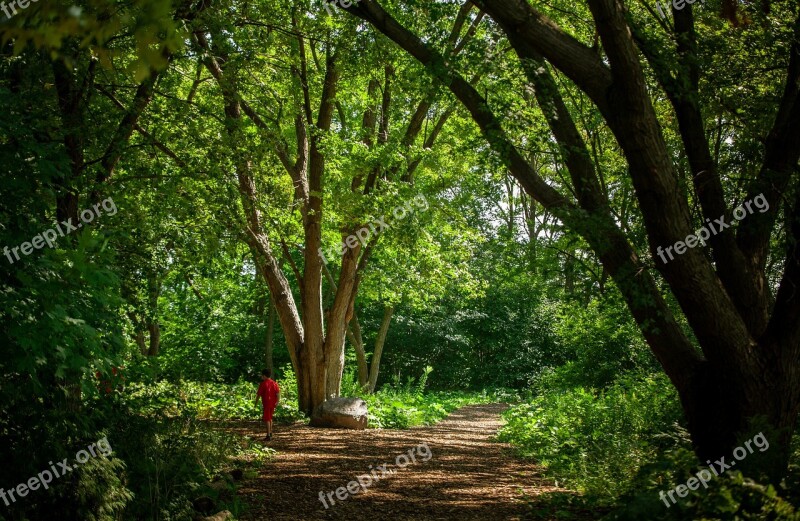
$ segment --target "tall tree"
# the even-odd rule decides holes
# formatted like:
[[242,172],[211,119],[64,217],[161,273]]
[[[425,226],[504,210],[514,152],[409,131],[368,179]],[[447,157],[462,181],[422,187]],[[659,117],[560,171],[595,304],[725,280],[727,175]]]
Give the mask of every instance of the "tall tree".
[[[352,72],[345,87],[341,81],[342,70],[353,71],[346,57],[352,54],[354,24],[346,24],[339,35],[324,40],[305,34],[320,29],[308,21],[301,21],[297,5],[286,9],[284,21],[291,25],[279,41],[290,48],[289,74],[280,77],[287,92],[292,92],[289,103],[279,100],[272,116],[262,116],[247,99],[251,92],[243,80],[247,67],[235,54],[253,41],[247,32],[229,39],[210,19],[194,33],[195,46],[203,64],[217,83],[223,98],[227,139],[236,152],[232,155],[244,214],[243,235],[270,290],[297,375],[301,409],[310,415],[323,400],[340,393],[347,328],[353,317],[360,280],[372,254],[384,232],[382,223],[369,220],[370,213],[391,211],[391,204],[400,206],[411,198],[416,175],[424,156],[420,149],[431,150],[454,111],[452,104],[441,108],[436,105],[441,89],[403,88],[408,81],[400,75],[391,55],[378,46],[367,56],[381,64],[380,74],[361,79]],[[294,192],[292,210],[298,210],[302,227],[298,260],[280,230],[267,230],[257,187],[258,168],[250,142],[250,127],[269,143],[272,153],[291,180]],[[330,255],[323,246],[324,224],[332,206],[338,210],[335,220],[343,246]],[[448,47],[452,55],[458,54],[474,33],[474,26],[464,26],[465,17],[453,30]],[[352,148],[356,144],[366,153],[338,169],[331,165],[341,152],[333,145]],[[323,295],[323,263],[336,260],[332,298],[326,305]],[[281,255],[298,285],[299,300],[295,298],[286,272],[278,265]],[[340,196],[347,204],[324,203],[327,192],[338,189],[348,191]],[[349,94],[364,96],[351,105],[340,99],[339,93],[344,87]],[[333,184],[346,167],[348,183]],[[290,121],[295,132],[285,132],[280,125]],[[243,25],[262,26],[263,22],[242,21]],[[411,108],[402,100],[417,98]]]
[[[462,102],[491,145],[528,193],[587,241],[619,288],[650,346],[679,393],[698,456],[703,460],[729,455],[739,435],[760,417],[770,423],[779,463],[768,467],[773,479],[783,474],[788,460],[788,444],[800,406],[800,301],[795,290],[800,280],[800,192],[797,185],[800,148],[800,16],[797,7],[785,6],[762,30],[771,52],[786,54],[769,58],[784,65],[783,92],[760,151],[760,164],[741,191],[725,186],[709,149],[701,103],[701,56],[693,5],[673,12],[675,27],[666,26],[673,46],[668,60],[650,31],[646,31],[642,13],[620,0],[588,0],[595,46],[586,45],[526,0],[474,0],[488,14],[519,60],[519,69],[532,89],[569,173],[574,192],[566,195],[543,180],[506,132],[496,108],[440,52],[428,34],[423,41],[374,0],[364,0],[346,10],[370,23],[417,59]],[[585,141],[567,105],[556,73],[586,96],[613,134],[626,161],[644,223],[652,261],[642,257],[615,220]],[[656,110],[649,69],[670,102],[691,174],[691,188],[682,186],[664,130],[668,125]],[[706,223],[731,223],[734,209],[725,202],[726,194],[747,202],[762,196],[768,207],[742,221],[737,229],[721,227],[705,247],[686,248],[684,242]],[[684,332],[655,280],[662,276],[691,328],[697,343]],[[786,247],[772,251],[770,238],[777,230],[783,200],[790,201],[786,216]],[[771,288],[765,267],[770,254],[780,257],[783,271],[776,286]],[[658,252],[679,243],[685,252],[664,263]],[[788,32],[791,41],[783,46],[778,38]],[[699,214],[692,216],[693,200],[700,202]],[[728,40],[738,33],[728,31]]]

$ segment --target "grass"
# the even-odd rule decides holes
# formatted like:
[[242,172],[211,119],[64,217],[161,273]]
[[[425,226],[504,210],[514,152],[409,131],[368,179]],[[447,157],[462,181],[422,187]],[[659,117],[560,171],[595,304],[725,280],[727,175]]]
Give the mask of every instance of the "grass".
[[[369,427],[401,429],[417,426],[434,424],[444,418],[452,411],[466,405],[517,400],[516,396],[506,391],[474,392],[452,391],[425,392],[425,376],[417,381],[409,380],[404,384],[396,382],[385,385],[375,394],[359,392],[347,374],[342,389],[342,396],[360,396],[367,402],[369,411]],[[222,420],[255,420],[260,418],[260,406],[254,404],[256,385],[245,381],[229,384],[182,381],[176,383],[161,381],[156,383],[140,384],[134,383],[127,386],[125,393],[139,411],[159,412],[168,415],[174,415],[183,410],[188,410],[199,419]],[[284,371],[286,378],[278,380],[281,390],[281,399],[275,411],[275,423],[289,424],[303,419],[304,415],[298,411],[296,384],[292,371]]]

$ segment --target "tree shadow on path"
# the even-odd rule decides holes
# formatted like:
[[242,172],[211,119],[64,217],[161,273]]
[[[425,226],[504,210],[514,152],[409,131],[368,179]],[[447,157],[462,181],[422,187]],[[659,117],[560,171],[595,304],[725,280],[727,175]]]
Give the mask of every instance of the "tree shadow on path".
[[[404,430],[381,430],[351,431],[313,428],[300,424],[276,428],[274,439],[266,444],[279,452],[261,470],[257,479],[245,481],[238,494],[249,507],[242,520],[318,520],[341,519],[444,520],[515,520],[530,519],[531,508],[524,498],[535,498],[546,492],[569,492],[555,487],[542,476],[537,466],[514,457],[510,445],[493,441],[502,422],[500,415],[508,406],[503,404],[465,406],[435,425]],[[348,495],[343,501],[336,498],[335,490],[374,470],[379,477],[382,472],[376,468],[386,464],[394,472],[371,484],[366,491]],[[253,422],[236,426],[232,431],[258,439],[263,438],[263,430]],[[423,448],[416,450],[416,461],[399,468],[406,460],[397,457],[408,452],[426,443],[431,455]],[[320,499],[320,493],[333,492],[334,505],[326,496],[327,509]]]

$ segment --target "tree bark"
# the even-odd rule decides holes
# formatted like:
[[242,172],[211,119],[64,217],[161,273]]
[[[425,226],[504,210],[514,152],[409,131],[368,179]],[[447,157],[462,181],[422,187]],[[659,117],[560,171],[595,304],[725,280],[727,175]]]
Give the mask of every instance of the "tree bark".
[[147,328],[149,332],[149,341],[147,353],[147,357],[153,357],[158,356],[160,349],[160,326],[157,319],[148,320]]
[[128,315],[131,322],[134,328],[133,337],[141,355],[147,356],[148,348],[144,332],[146,327],[142,319],[134,312],[130,312]]
[[160,351],[160,337],[161,333],[158,318],[158,301],[161,291],[161,282],[158,274],[151,271],[148,275],[148,307],[146,317],[146,324],[149,334],[149,342],[147,352],[147,356],[154,357],[158,355]]
[[374,352],[370,366],[369,385],[369,393],[375,391],[380,368],[380,362],[394,309],[393,305],[387,305],[384,309],[384,313],[379,331],[376,340]]
[[267,324],[265,344],[265,354],[266,368],[272,373],[274,369],[273,364],[273,352],[275,321],[276,313],[275,306],[270,297],[268,300],[268,307]]
[[356,354],[359,386],[363,390],[368,390],[369,376],[369,372],[360,324],[357,316],[355,313],[348,329],[348,336],[354,348]]

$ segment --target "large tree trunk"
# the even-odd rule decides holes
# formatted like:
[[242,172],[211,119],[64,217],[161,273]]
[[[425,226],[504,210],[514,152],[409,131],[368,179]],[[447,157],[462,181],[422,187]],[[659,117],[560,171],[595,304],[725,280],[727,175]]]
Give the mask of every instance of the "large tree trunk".
[[[325,158],[320,149],[320,139],[330,128],[335,105],[335,99],[339,76],[336,64],[337,56],[329,53],[326,59],[325,76],[317,121],[310,137],[310,148],[308,176],[308,201],[307,210],[304,214],[305,250],[303,306],[306,329],[306,344],[304,353],[308,364],[311,397],[307,413],[311,413],[329,397],[328,391],[327,358],[333,356],[337,349],[343,348],[344,333],[334,329],[329,330],[327,338],[324,329],[322,294],[322,259],[319,253],[322,245],[321,241],[323,204],[322,199]],[[300,62],[305,64],[305,50],[301,41]],[[306,97],[306,115],[311,113],[310,103]],[[332,315],[331,322],[341,322],[338,317]],[[334,300],[340,300],[341,287]],[[307,119],[307,124],[312,125],[311,121]],[[338,395],[338,384],[335,391]]]

